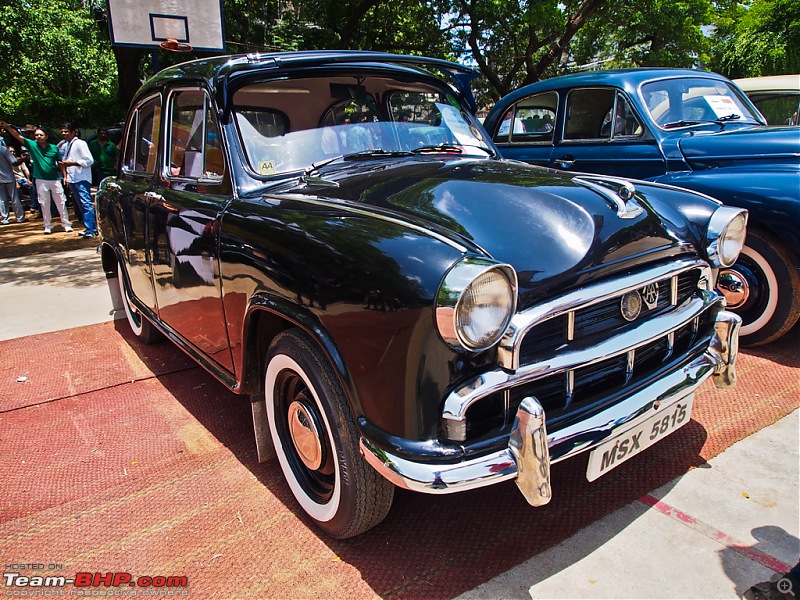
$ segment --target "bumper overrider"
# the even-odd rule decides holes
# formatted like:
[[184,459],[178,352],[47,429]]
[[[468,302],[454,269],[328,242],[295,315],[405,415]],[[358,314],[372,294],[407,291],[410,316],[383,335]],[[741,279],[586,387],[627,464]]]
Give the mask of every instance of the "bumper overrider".
[[737,315],[719,308],[724,301],[713,301],[715,316],[710,342],[703,353],[619,402],[581,421],[552,432],[547,432],[545,411],[536,397],[526,397],[519,406],[507,447],[489,454],[455,463],[416,461],[391,453],[362,437],[360,444],[362,455],[380,474],[399,487],[426,493],[455,493],[514,479],[528,502],[534,506],[545,505],[551,498],[550,465],[595,448],[641,426],[663,409],[692,396],[697,388],[711,376],[717,387],[730,387],[736,384],[735,364],[738,352],[738,336],[741,320]]

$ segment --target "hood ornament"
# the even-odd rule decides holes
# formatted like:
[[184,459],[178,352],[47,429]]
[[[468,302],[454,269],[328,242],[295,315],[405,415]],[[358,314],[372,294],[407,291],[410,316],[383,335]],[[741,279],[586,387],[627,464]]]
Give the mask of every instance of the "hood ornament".
[[581,175],[573,178],[574,181],[594,191],[604,197],[616,211],[618,217],[624,219],[632,219],[642,214],[645,210],[635,201],[636,189],[631,181],[612,177]]

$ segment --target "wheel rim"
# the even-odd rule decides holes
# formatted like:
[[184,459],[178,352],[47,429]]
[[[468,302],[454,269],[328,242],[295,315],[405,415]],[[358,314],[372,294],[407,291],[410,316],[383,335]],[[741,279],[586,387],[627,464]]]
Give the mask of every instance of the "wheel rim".
[[773,269],[762,255],[746,245],[735,265],[727,270],[727,274],[739,280],[747,291],[746,297],[742,298],[738,306],[730,307],[744,320],[740,333],[741,337],[755,333],[767,325],[774,315],[778,305],[778,281]]
[[294,369],[284,368],[274,377],[272,404],[274,426],[282,452],[280,458],[285,472],[288,467],[287,479],[292,487],[299,486],[304,496],[317,505],[324,505],[330,502],[336,490],[336,472],[326,419],[320,408],[315,394],[301,373]]

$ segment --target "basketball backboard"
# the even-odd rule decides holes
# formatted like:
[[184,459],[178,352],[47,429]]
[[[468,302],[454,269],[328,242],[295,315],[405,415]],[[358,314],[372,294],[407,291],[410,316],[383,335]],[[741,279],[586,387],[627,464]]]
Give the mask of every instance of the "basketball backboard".
[[224,51],[225,47],[224,43],[222,9],[222,0],[107,0],[109,27],[112,45],[156,48],[169,40],[174,40],[182,45],[187,45],[196,50],[215,51]]

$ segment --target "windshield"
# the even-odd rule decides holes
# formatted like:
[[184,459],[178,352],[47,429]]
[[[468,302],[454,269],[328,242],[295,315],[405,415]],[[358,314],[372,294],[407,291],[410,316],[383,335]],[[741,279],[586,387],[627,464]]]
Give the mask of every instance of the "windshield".
[[686,77],[661,80],[644,84],[641,89],[645,104],[652,118],[661,128],[668,129],[712,122],[720,123],[733,122],[759,122],[758,118],[742,100],[731,85],[724,81],[701,78],[690,78]]
[[320,163],[341,157],[358,160],[410,153],[431,153],[491,156],[493,149],[479,123],[462,107],[454,96],[430,84],[401,82],[390,78],[358,76],[292,79],[260,83],[241,88],[233,97],[235,120],[250,167],[258,174],[268,176],[312,168]]

